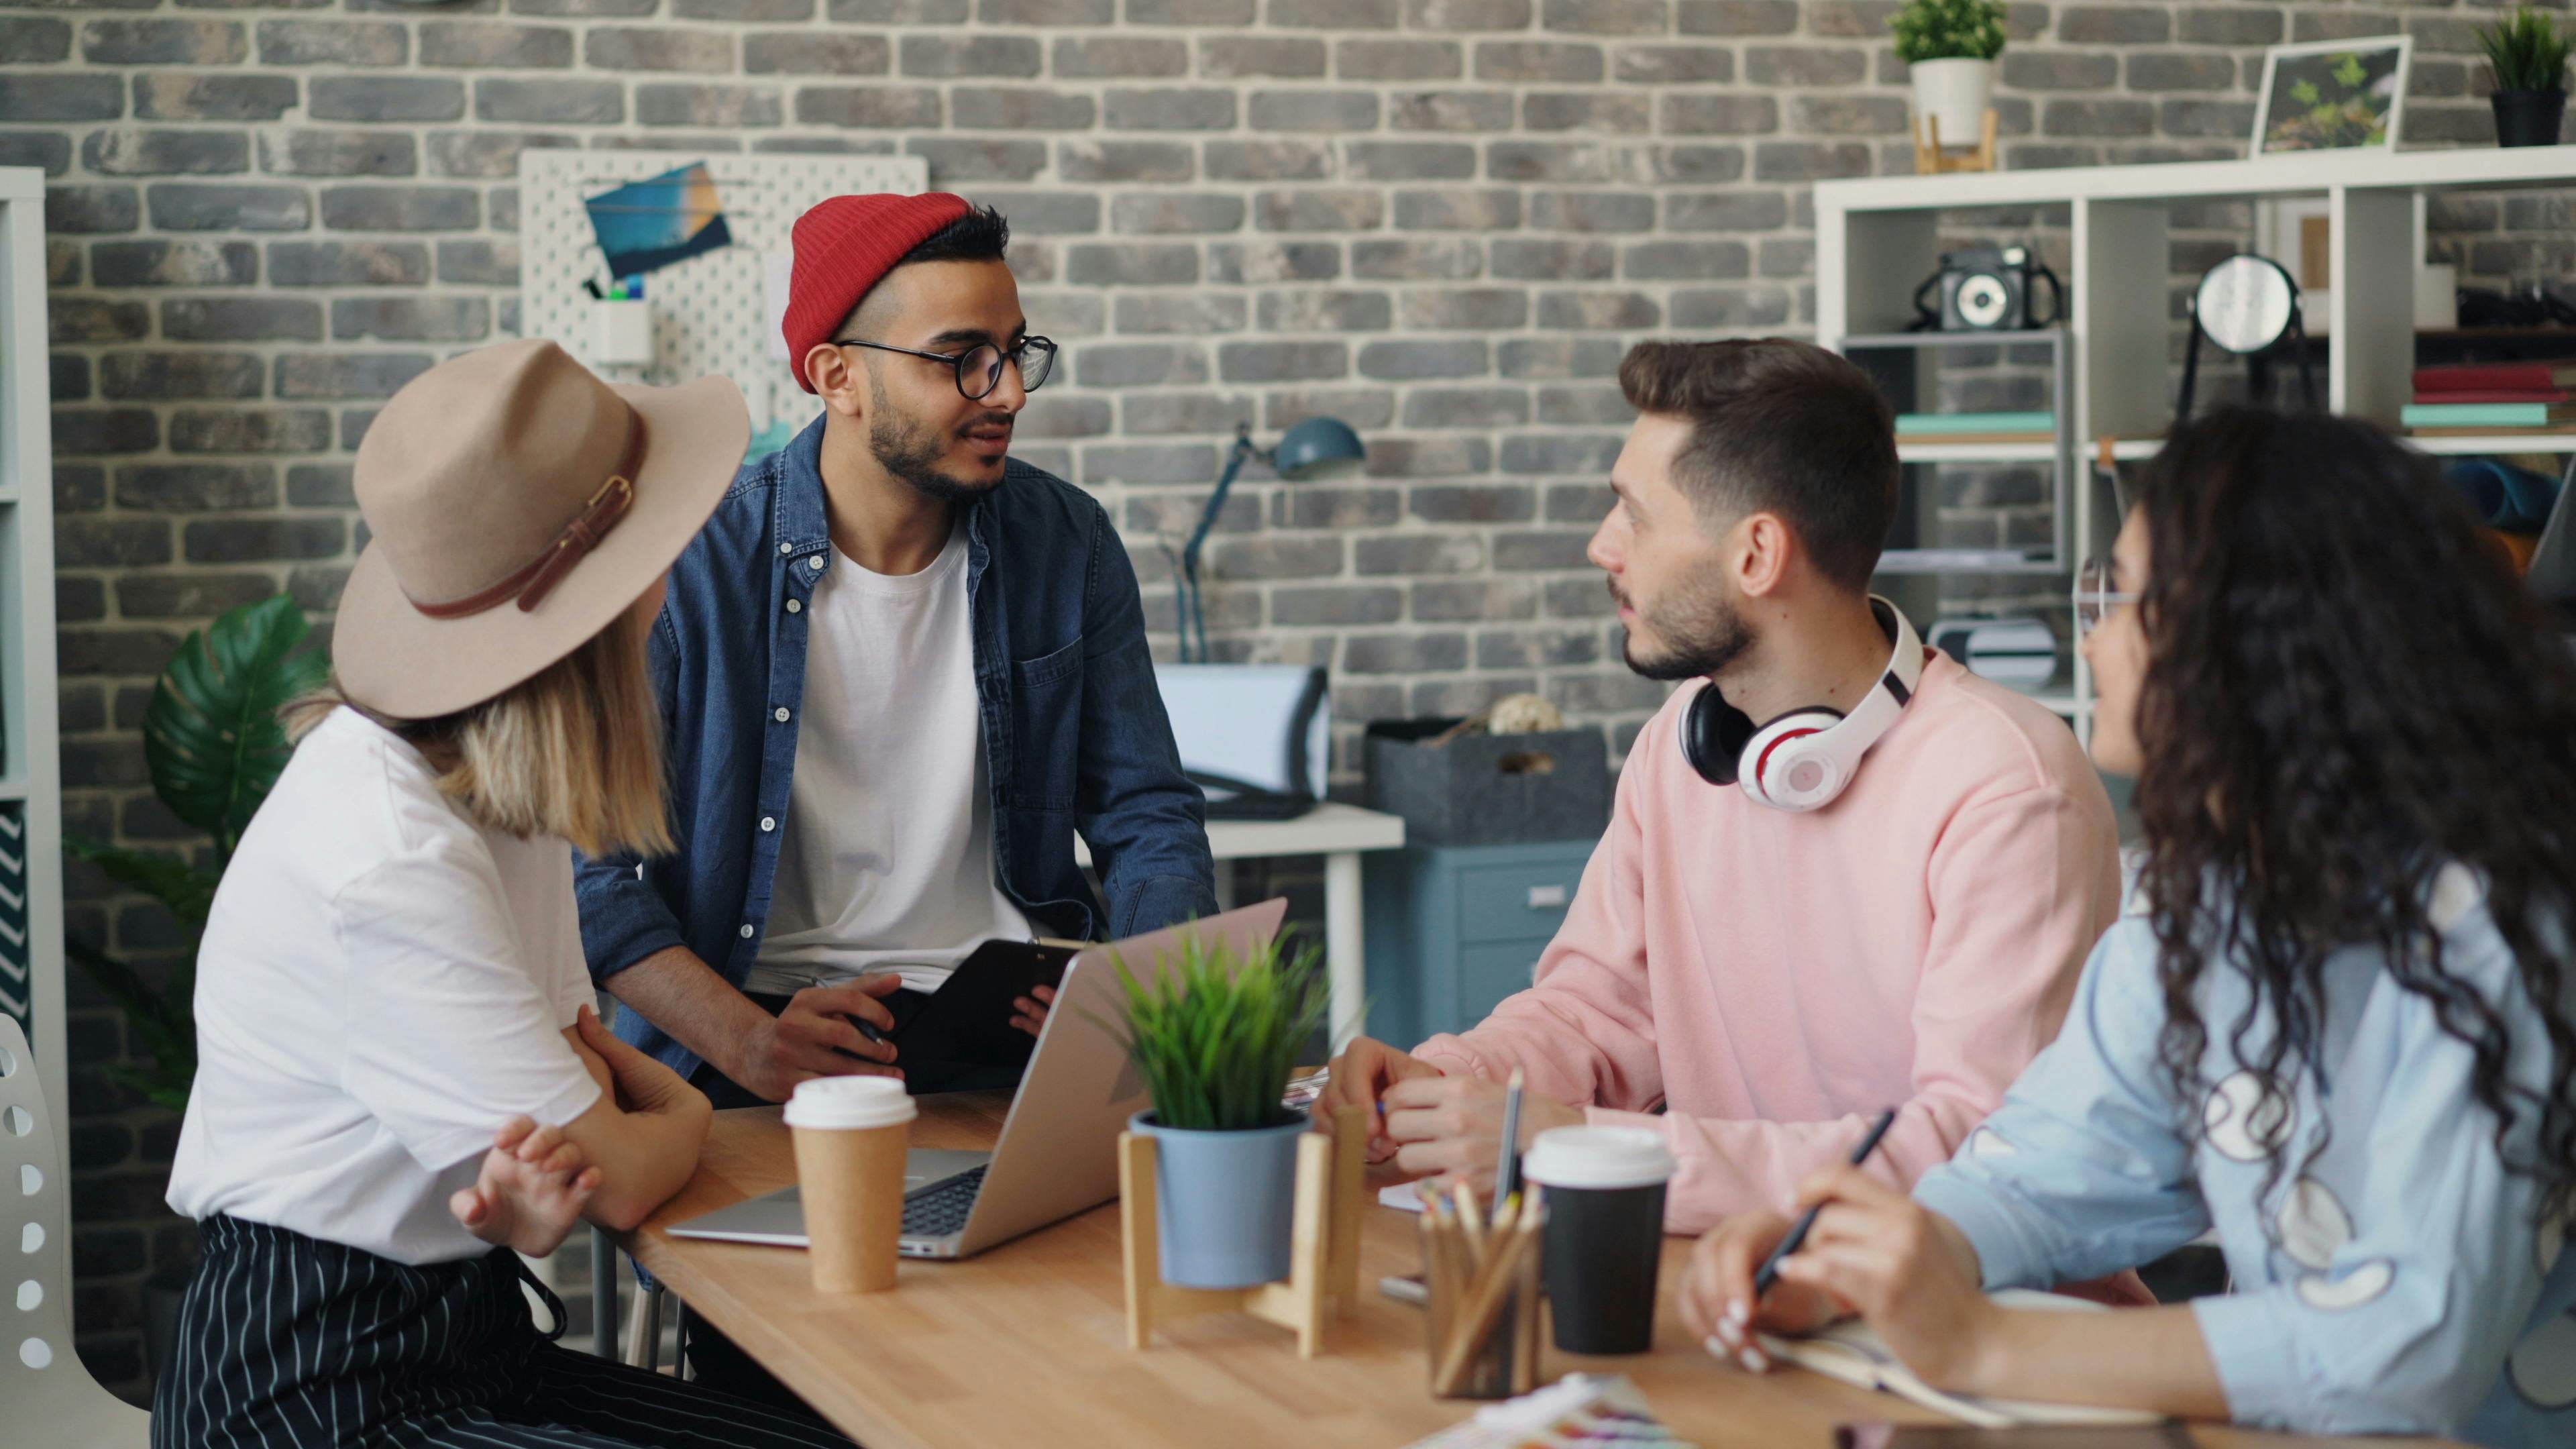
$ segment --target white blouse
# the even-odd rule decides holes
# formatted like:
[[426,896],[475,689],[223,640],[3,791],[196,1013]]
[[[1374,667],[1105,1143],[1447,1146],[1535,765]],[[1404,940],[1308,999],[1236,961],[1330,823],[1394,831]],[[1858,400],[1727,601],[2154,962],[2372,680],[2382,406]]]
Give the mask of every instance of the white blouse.
[[489,1250],[449,1215],[447,1197],[473,1181],[494,1132],[514,1114],[562,1125],[592,1107],[601,1090],[559,1034],[594,997],[580,945],[569,844],[556,836],[522,840],[477,826],[438,792],[428,762],[402,739],[344,707],[306,737],[245,833],[214,900],[200,955],[195,1000],[200,1060],[172,1171],[168,1203],[191,1219],[226,1213],[415,1264],[464,1258]]

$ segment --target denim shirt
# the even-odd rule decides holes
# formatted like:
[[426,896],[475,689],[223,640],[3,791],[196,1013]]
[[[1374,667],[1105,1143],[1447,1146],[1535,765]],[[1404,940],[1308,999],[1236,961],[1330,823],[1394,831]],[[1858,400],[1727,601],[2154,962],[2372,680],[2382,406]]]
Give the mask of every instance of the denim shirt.
[[[965,506],[967,581],[979,718],[988,768],[997,885],[1043,935],[1072,939],[1120,939],[1216,910],[1202,791],[1185,778],[1155,681],[1133,567],[1102,506],[1063,480],[1012,459],[998,488]],[[759,956],[790,799],[801,714],[811,597],[834,562],[819,464],[823,423],[818,419],[781,451],[748,465],[671,572],[668,596],[649,640],[650,671],[662,710],[676,854],[640,862],[633,855],[575,860],[583,950],[596,982],[672,945],[685,945],[737,988]],[[622,1011],[616,1028],[623,1038],[686,1076],[699,1059],[635,1011]],[[1105,917],[1074,859],[1076,832],[1089,844],[1109,904]]]

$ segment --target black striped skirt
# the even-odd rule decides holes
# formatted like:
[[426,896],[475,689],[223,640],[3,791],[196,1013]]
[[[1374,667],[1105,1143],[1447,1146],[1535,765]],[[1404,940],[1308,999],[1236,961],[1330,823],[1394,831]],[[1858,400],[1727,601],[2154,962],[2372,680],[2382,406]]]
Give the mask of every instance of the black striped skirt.
[[174,1352],[155,1386],[153,1449],[306,1449],[310,1446],[667,1446],[671,1449],[851,1449],[850,1442],[817,1421],[560,1347],[563,1307],[540,1283],[535,1288],[555,1321],[551,1334],[536,1329],[520,1284],[535,1283],[516,1254],[502,1249],[467,1260],[416,1266],[267,1225],[216,1215],[200,1222],[204,1260],[183,1301]]

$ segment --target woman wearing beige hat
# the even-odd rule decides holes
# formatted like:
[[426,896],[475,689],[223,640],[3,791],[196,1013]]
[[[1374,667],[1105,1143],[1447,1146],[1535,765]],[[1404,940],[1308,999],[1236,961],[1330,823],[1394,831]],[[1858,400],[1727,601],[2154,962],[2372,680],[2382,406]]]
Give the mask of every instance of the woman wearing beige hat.
[[338,607],[334,690],[289,708],[299,748],[239,845],[204,932],[195,1001],[202,1058],[173,1169],[169,1203],[200,1223],[205,1259],[182,1307],[178,1349],[155,1389],[155,1446],[452,1445],[844,1447],[820,1424],[557,1347],[563,1309],[541,1288],[554,1332],[532,1325],[518,1254],[550,1252],[579,1219],[631,1227],[692,1174],[710,1115],[704,1095],[598,1027],[579,937],[570,851],[668,850],[657,721],[643,654],[668,567],[726,490],[748,434],[740,395],[722,378],[666,389],[609,387],[548,342],[528,341],[470,352],[422,375],[387,403],[358,451],[355,491],[372,536]]

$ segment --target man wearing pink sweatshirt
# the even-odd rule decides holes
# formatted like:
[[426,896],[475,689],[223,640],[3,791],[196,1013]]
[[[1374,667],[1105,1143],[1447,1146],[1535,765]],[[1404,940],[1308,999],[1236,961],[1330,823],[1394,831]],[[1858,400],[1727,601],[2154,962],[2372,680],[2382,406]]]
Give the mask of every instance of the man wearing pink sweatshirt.
[[1787,1209],[1802,1175],[1846,1159],[1880,1109],[1899,1109],[1872,1168],[1900,1186],[1949,1157],[2060,1025],[2087,950],[2117,912],[2114,812],[2068,727],[2037,704],[1928,649],[1910,670],[1911,631],[1873,608],[1867,586],[1897,508],[1898,470],[1890,408],[1873,383],[1846,359],[1796,341],[1641,344],[1623,362],[1619,380],[1640,417],[1610,477],[1617,500],[1588,549],[1619,601],[1629,666],[1652,679],[1690,680],[1643,729],[1626,758],[1609,827],[1532,983],[1467,1033],[1434,1037],[1408,1054],[1362,1037],[1333,1066],[1331,1098],[1384,1112],[1373,1154],[1409,1173],[1490,1183],[1498,1152],[1504,1081],[1515,1067],[1527,1074],[1521,1137],[1582,1120],[1650,1125],[1664,1132],[1680,1166],[1667,1197],[1666,1231],[1695,1234],[1734,1212]]

